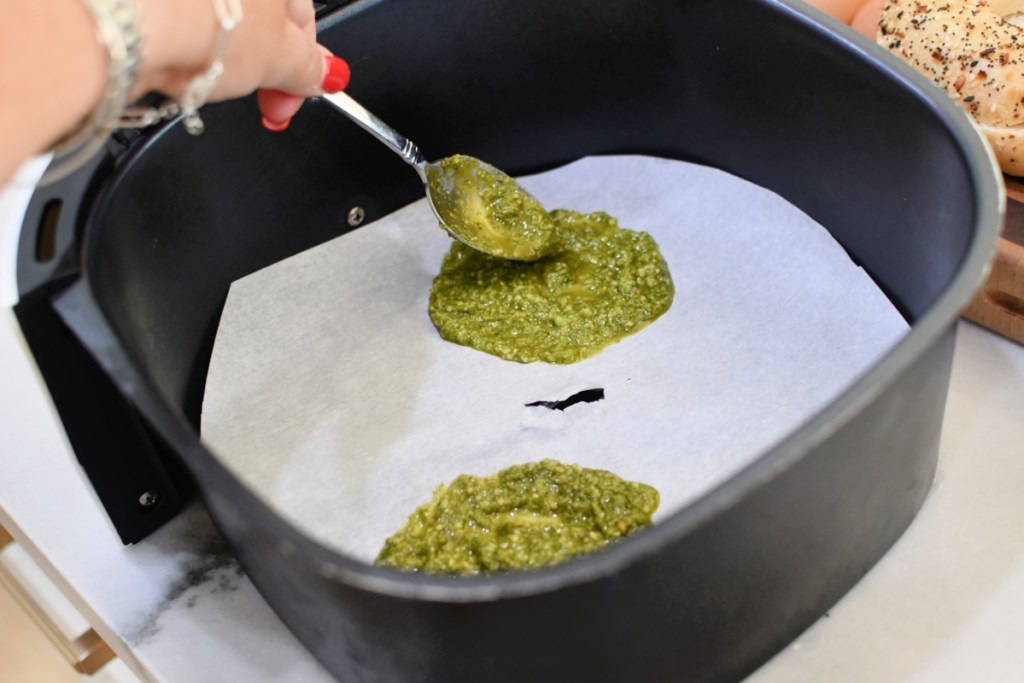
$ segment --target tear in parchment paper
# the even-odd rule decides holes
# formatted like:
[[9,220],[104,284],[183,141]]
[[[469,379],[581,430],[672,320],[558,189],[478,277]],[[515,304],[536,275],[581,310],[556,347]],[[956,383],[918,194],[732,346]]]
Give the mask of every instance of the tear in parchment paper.
[[[670,310],[646,329],[574,365],[517,364],[441,340],[426,313],[431,283],[451,242],[422,200],[363,228],[246,277],[232,285],[220,323],[207,380],[202,423],[203,438],[229,467],[286,519],[323,544],[368,562],[435,488],[463,473],[487,475],[513,464],[549,458],[607,470],[658,487],[663,500],[655,521],[683,507],[751,462],[824,407],[908,331],[907,323],[823,228],[775,194],[724,173],[692,164],[647,157],[593,157],[521,181],[546,207],[609,212],[626,228],[649,231],[658,241],[674,278],[677,294]],[[567,400],[586,390],[585,400]]]

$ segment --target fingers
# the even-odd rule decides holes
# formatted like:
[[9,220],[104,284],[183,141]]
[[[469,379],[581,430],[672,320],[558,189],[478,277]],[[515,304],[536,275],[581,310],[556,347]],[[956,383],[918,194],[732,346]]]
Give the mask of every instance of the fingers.
[[321,87],[324,92],[333,93],[343,90],[348,86],[351,77],[349,65],[342,59],[332,55],[326,59],[327,67],[327,71],[322,82]]
[[[223,73],[208,101],[214,101],[241,96],[257,91],[260,110],[266,127],[277,130],[285,128],[306,97],[343,89],[349,81],[348,66],[316,43],[315,11],[310,0],[243,0],[243,19],[227,40],[227,48],[222,57]],[[217,36],[215,12],[210,0],[181,0],[176,4],[162,0],[136,0],[145,6],[144,16],[150,17],[147,47],[153,47],[138,79],[138,95],[155,89],[174,99],[179,99],[195,78],[209,66],[214,47],[211,43]]]
[[324,59],[328,52],[316,43],[314,38],[307,35],[307,30],[285,19],[285,25],[281,30],[277,46],[257,48],[260,52],[255,58],[263,60],[266,71],[259,85],[265,88],[275,89],[297,95],[310,96],[320,94],[323,80],[327,72],[327,66]]
[[809,4],[816,7],[821,10],[845,23],[849,23],[863,0],[807,0]]
[[879,17],[886,0],[868,0],[859,10],[854,17],[851,24],[853,28],[870,38],[874,39],[878,30]]
[[323,82],[329,71],[329,51],[315,44],[315,14],[312,4],[305,0],[287,0],[285,7],[287,25],[284,30],[286,45],[277,54],[290,55],[292,50],[298,56],[294,59],[277,60],[278,64],[294,64],[293,69],[284,71],[280,76],[280,81],[264,83],[265,87],[256,93],[263,126],[270,131],[282,131],[288,127],[291,119],[302,105],[305,95],[314,95],[322,92]]
[[[262,118],[262,123],[265,128],[271,131],[278,132],[286,129],[289,125],[291,119],[302,105],[304,99],[299,96],[272,89],[264,89],[257,92],[257,99]],[[337,92],[347,87],[350,77],[350,69],[345,61],[328,53],[324,49],[326,73],[321,84],[321,92]]]
[[[302,105],[305,96],[315,95],[325,92],[338,92],[347,86],[350,75],[347,63],[315,43],[316,31],[315,12],[311,3],[306,0],[286,0],[285,11],[289,24],[285,29],[285,46],[275,54],[289,56],[293,50],[298,57],[292,60],[286,58],[275,60],[278,65],[293,64],[292,70],[285,69],[277,76],[281,79],[265,83],[264,88],[258,91],[257,98],[263,126],[270,131],[281,131],[287,129],[292,118]],[[311,47],[316,51],[315,68],[309,66],[308,51]]]
[[286,12],[289,19],[302,29],[306,31],[310,38],[315,38],[315,11],[312,4],[306,0],[287,0],[286,7]]
[[[297,112],[302,102],[300,95],[316,95],[326,89],[324,83],[330,72],[329,51],[315,43],[316,37],[315,10],[309,0],[286,0],[285,11],[287,19],[292,25],[285,28],[286,44],[282,52],[287,55],[291,43],[300,55],[298,71],[284,74],[285,82],[261,84],[271,89],[258,92],[258,99],[264,118],[264,125],[271,124],[268,128],[273,129],[275,125],[287,127],[287,121]],[[312,46],[318,59],[310,61],[309,51]]]

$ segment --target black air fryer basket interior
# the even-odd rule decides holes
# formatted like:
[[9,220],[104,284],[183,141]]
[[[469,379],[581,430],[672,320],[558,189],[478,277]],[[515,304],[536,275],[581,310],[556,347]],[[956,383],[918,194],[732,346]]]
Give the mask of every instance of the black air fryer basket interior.
[[[207,133],[192,139],[179,124],[146,133],[68,184],[40,191],[31,208],[19,260],[20,319],[78,454],[111,511],[123,502],[127,540],[173,510],[194,480],[220,529],[269,603],[316,657],[341,681],[734,680],[752,671],[815,620],[863,575],[907,527],[926,495],[933,475],[953,345],[952,324],[980,280],[998,230],[1000,199],[996,172],[978,136],[959,113],[909,70],[794,3],[763,0],[534,1],[366,0],[347,4],[320,21],[321,41],[352,64],[351,94],[436,158],[457,152],[475,155],[515,174],[551,168],[590,154],[640,153],[712,165],[767,187],[820,221],[870,274],[914,327],[903,343],[838,400],[743,472],[647,532],[594,556],[543,571],[475,578],[406,575],[334,554],[289,527],[225,470],[197,438],[202,393],[218,318],[232,280],[339,235],[350,207],[367,210],[364,226],[423,195],[418,179],[396,156],[321,101],[308,102],[283,134],[265,132],[251,99],[206,108]],[[138,489],[118,488],[94,455],[102,446],[105,462],[123,452],[162,503],[140,511]],[[42,263],[30,245],[54,197],[62,201],[55,258]]]

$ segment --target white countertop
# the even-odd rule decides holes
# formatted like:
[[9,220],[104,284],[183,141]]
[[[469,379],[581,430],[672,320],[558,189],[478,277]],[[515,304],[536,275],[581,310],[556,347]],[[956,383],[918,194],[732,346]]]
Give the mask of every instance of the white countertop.
[[[964,321],[959,330],[936,483],[920,514],[906,533],[866,577],[823,618],[748,680],[754,683],[801,681],[897,682],[1010,681],[1024,677],[1024,620],[1019,617],[1024,597],[1024,348]],[[164,683],[222,681],[319,683],[332,680],[277,619],[221,543],[200,502],[139,544],[123,547],[75,461],[21,339],[12,311],[12,273],[0,263],[0,520],[142,680]],[[0,258],[8,263],[15,245],[10,215],[19,207],[8,195],[0,201]]]

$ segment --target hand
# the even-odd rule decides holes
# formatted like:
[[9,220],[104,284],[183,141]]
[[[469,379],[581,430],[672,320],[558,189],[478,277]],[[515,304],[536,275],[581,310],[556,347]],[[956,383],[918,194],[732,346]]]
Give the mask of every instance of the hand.
[[885,3],[889,0],[866,0],[854,16],[851,22],[852,27],[873,40],[874,40],[878,31],[878,25],[880,16]]
[[822,10],[843,22],[849,24],[855,29],[869,38],[874,39],[881,10],[887,0],[806,0],[807,3]]
[[[55,142],[85,120],[101,101],[106,83],[107,49],[97,40],[96,23],[82,0],[4,2],[4,21],[0,22],[0,187],[26,159],[53,147]],[[272,89],[279,94],[259,98],[268,127],[282,129],[307,96],[344,89],[348,81],[348,66],[316,43],[314,13],[310,0],[240,0],[244,19],[232,33],[222,58],[224,72],[210,99],[219,100],[245,95],[259,88]],[[182,95],[190,81],[210,67],[221,31],[212,0],[137,0],[142,41],[142,61],[130,99],[155,90],[175,99]]]
[[[304,97],[343,89],[348,83],[348,66],[316,43],[314,10],[309,0],[240,0],[244,19],[231,34],[223,59],[224,73],[209,100],[214,101],[245,95],[259,88],[291,94],[260,95],[259,100],[268,128],[282,129],[302,104]],[[171,97],[179,97],[194,76],[208,68],[221,29],[211,0],[138,0],[143,27],[144,59],[133,95],[138,96],[150,91],[158,91]]]

